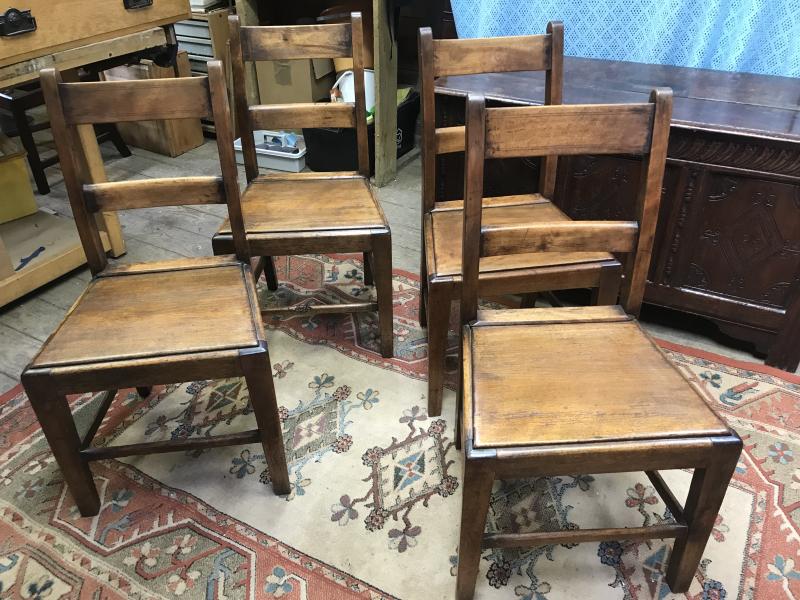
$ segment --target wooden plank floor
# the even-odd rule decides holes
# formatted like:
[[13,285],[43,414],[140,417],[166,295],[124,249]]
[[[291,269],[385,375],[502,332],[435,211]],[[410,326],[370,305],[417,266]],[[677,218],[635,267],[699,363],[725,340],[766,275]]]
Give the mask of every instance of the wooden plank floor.
[[[16,385],[21,371],[84,288],[90,277],[88,269],[80,268],[53,283],[0,310],[0,393]],[[157,259],[211,255],[210,238],[217,229],[225,212],[223,207],[202,206],[147,209],[119,213],[128,252],[120,260],[124,262],[137,262]],[[393,183],[379,190],[379,197],[392,229],[394,267],[418,273],[420,236],[420,192],[421,170],[418,149],[398,160],[398,176]],[[174,159],[134,148],[132,157],[120,158],[109,144],[104,144],[102,150],[110,180],[196,175],[206,175],[218,172],[215,142],[207,140],[204,145]],[[721,345],[710,338],[696,332],[676,328],[662,323],[648,325],[656,335],[669,340],[744,360],[759,360],[746,352]],[[37,196],[38,205],[60,215],[71,215],[61,174],[57,166],[46,170],[52,190],[48,196]],[[242,168],[239,176],[244,186],[244,176]]]

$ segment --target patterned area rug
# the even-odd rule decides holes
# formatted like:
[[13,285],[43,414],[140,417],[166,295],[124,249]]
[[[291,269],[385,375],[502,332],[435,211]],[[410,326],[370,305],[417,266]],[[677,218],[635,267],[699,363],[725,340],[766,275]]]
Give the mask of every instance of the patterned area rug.
[[[425,412],[425,337],[416,320],[419,287],[413,275],[399,272],[394,276],[396,359],[388,361],[377,355],[373,314],[275,320],[268,335],[292,484],[289,498],[274,497],[259,445],[95,463],[94,471],[103,504],[98,518],[80,518],[64,485],[21,388],[0,397],[0,597],[41,599],[74,598],[344,599],[359,598],[449,599],[453,598],[461,488],[461,459],[453,444],[453,392],[446,392],[444,416],[430,419]],[[800,446],[800,378],[766,368],[665,344],[667,354],[741,434],[746,448],[688,598],[800,598],[800,537],[800,472],[795,463]],[[484,552],[476,597],[537,599],[612,598],[638,599],[670,597],[662,576],[672,543],[655,540],[648,543],[614,542],[549,547],[523,551]],[[622,475],[575,475],[498,483],[493,494],[489,528],[515,531],[657,523],[671,517],[642,472]],[[123,390],[105,421],[100,438],[103,444],[202,436],[250,428],[253,423],[246,390],[239,380],[191,382],[157,389],[147,400]],[[363,286],[360,264],[350,257],[281,259],[278,266],[282,286],[272,303],[329,302],[372,293]],[[97,397],[75,397],[74,412],[84,426],[91,420]],[[683,495],[691,478],[688,472],[670,471],[664,477]]]

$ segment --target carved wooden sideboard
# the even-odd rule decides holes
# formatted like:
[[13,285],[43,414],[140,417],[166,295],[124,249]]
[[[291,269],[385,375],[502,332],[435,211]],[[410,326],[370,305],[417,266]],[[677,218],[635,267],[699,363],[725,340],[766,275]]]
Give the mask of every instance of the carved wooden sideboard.
[[[750,342],[767,355],[767,364],[795,371],[800,359],[800,79],[587,59],[569,58],[565,62],[565,103],[642,102],[653,86],[672,86],[675,100],[666,174],[653,258],[645,302],[711,318],[727,335]],[[562,157],[559,168],[555,201],[575,219],[631,219],[637,183],[637,170],[634,157],[585,157]],[[484,93],[493,105],[534,104],[543,102],[543,79],[535,72],[442,78],[437,82],[439,123],[443,125],[463,123],[463,95],[471,91]],[[539,164],[536,159],[489,161],[486,173],[486,196],[536,191]],[[439,157],[439,199],[461,198],[463,183],[463,156],[454,154]]]

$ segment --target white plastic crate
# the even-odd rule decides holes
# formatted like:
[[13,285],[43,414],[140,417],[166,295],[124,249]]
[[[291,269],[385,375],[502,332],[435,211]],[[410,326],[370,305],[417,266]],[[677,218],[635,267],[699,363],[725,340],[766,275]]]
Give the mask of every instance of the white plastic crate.
[[[305,167],[305,159],[306,149],[303,136],[297,135],[297,144],[298,152],[293,153],[267,149],[263,141],[265,136],[281,136],[284,132],[277,132],[258,130],[253,132],[256,143],[257,164],[261,168],[271,169],[290,172],[301,172]],[[242,149],[241,138],[237,138],[234,143],[237,163],[244,164],[244,157]]]

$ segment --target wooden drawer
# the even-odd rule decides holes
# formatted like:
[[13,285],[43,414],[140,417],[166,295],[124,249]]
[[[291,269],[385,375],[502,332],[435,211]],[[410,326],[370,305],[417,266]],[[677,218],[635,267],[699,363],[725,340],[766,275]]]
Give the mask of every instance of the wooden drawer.
[[127,10],[121,0],[15,0],[11,3],[0,1],[0,14],[13,7],[22,10],[30,10],[38,25],[35,31],[8,37],[0,37],[0,67],[68,48],[81,46],[185,19],[190,15],[189,0],[153,0],[152,6]]

